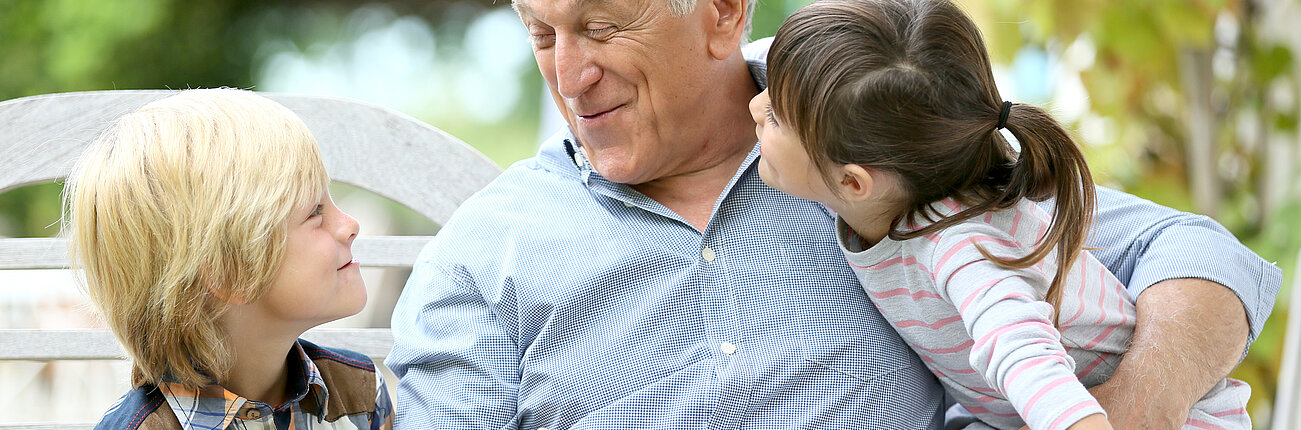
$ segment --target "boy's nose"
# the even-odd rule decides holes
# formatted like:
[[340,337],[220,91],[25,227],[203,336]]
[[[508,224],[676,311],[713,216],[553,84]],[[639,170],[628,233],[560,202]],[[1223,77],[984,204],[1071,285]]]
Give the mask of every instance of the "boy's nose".
[[360,228],[359,223],[355,218],[344,212],[339,211],[340,217],[339,226],[337,229],[340,241],[350,246],[358,234]]

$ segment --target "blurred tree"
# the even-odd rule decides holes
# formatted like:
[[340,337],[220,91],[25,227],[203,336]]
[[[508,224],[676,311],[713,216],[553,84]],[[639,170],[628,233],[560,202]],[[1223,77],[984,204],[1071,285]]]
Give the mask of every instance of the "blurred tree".
[[[410,0],[365,1],[349,0],[301,0],[281,2],[246,0],[206,0],[198,3],[174,0],[113,0],[90,2],[83,0],[0,0],[4,10],[0,15],[0,72],[0,100],[46,93],[95,90],[218,87],[255,88],[258,70],[268,55],[267,42],[283,40],[304,53],[317,46],[360,36],[349,32],[346,22],[354,11],[379,5],[399,16],[415,16],[432,24],[440,46],[452,55],[437,61],[455,61],[471,23],[488,10],[508,7],[509,3],[492,0],[444,1]],[[496,124],[482,124],[463,118],[455,108],[449,116],[420,117],[475,145],[504,165],[532,154],[537,140],[537,119],[545,101],[540,97],[522,97],[506,119]],[[47,184],[0,193],[0,235],[38,237],[57,235],[59,185]],[[783,18],[806,0],[777,0],[759,4],[755,20],[756,36],[772,35]],[[541,94],[543,82],[532,68],[519,76],[523,94]]]
[[[1020,0],[994,0],[986,2],[964,2],[985,28],[995,62],[1010,63],[1022,50],[1037,49],[1061,55],[1078,45],[1093,55],[1079,74],[1089,98],[1091,112],[1104,118],[1112,131],[1105,142],[1083,142],[1131,155],[1104,159],[1111,163],[1128,161],[1132,166],[1093,165],[1111,173],[1111,178],[1127,190],[1162,203],[1216,217],[1264,257],[1290,266],[1301,243],[1301,235],[1282,214],[1297,214],[1294,162],[1298,139],[1298,73],[1294,53],[1301,38],[1292,20],[1291,36],[1275,34],[1280,28],[1265,29],[1261,22],[1285,14],[1298,15],[1295,1],[1253,0],[1040,1]],[[1286,312],[1277,312],[1236,375],[1253,385],[1253,406],[1272,403]]]
[[[262,2],[235,0],[184,2],[173,0],[154,0],[90,2],[79,0],[18,0],[4,2],[5,12],[0,14],[0,73],[0,100],[52,92],[142,88],[233,87],[250,88],[249,55],[256,45],[230,27],[229,23],[262,7]],[[58,228],[47,228],[58,216],[58,185],[42,185],[0,194],[0,235],[49,236],[57,234]]]

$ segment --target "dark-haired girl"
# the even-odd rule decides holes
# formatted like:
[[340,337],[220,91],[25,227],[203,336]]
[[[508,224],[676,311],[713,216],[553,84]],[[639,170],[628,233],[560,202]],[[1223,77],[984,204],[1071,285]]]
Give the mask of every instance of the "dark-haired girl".
[[[876,305],[964,409],[991,427],[1049,429],[1110,428],[1103,409],[1086,389],[1108,380],[1126,350],[1136,322],[1134,302],[1122,285],[1097,259],[1082,250],[1094,209],[1095,190],[1083,154],[1061,126],[1040,108],[1004,101],[995,85],[985,47],[976,26],[952,3],[942,0],[830,0],[813,3],[791,15],[779,30],[768,54],[769,89],[755,97],[750,106],[761,142],[760,175],[766,183],[792,195],[824,203],[838,214],[838,236],[845,254]],[[1251,389],[1246,384],[1226,378],[1193,407],[1184,428],[1251,428],[1244,408]],[[1018,150],[1002,135],[1004,128],[1016,139]],[[1048,212],[1035,203],[1054,198]]]

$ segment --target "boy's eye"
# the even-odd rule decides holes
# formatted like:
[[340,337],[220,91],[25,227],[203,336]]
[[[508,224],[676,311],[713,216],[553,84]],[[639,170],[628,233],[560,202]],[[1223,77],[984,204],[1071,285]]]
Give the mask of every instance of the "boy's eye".
[[772,108],[772,104],[767,104],[766,108],[768,120],[775,126],[779,126]]
[[322,214],[323,209],[323,205],[322,205],[317,204],[309,216],[309,218],[319,216]]

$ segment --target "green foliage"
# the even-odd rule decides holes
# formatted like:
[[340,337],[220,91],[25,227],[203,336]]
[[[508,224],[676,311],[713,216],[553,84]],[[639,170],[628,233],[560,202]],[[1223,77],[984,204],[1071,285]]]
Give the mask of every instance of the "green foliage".
[[46,183],[20,188],[0,195],[0,236],[35,237],[55,237],[59,232],[61,184]]
[[[1260,38],[1254,26],[1257,11],[1245,0],[972,0],[959,2],[982,28],[994,62],[1008,65],[1025,46],[1059,54],[1080,40],[1092,45],[1092,64],[1079,76],[1088,93],[1090,112],[1108,123],[1107,141],[1084,142],[1098,180],[1177,209],[1190,210],[1196,206],[1188,181],[1187,83],[1179,68],[1189,52],[1228,53],[1232,76],[1214,75],[1212,93],[1217,161],[1215,169],[1197,174],[1213,175],[1223,200],[1217,218],[1255,251],[1284,268],[1290,284],[1301,239],[1301,207],[1292,188],[1283,194],[1294,200],[1261,206],[1270,197],[1258,188],[1267,158],[1238,129],[1245,122],[1271,136],[1298,136],[1297,46]],[[0,100],[45,93],[129,88],[254,87],[256,68],[265,60],[267,40],[280,40],[305,53],[319,48],[320,44],[347,37],[348,14],[358,5],[347,2],[264,2],[252,0],[103,0],[0,0]],[[520,74],[523,97],[503,122],[487,125],[457,113],[421,118],[463,139],[504,166],[534,154],[539,137],[537,117],[543,106],[543,83],[536,72]],[[0,194],[0,236],[51,236],[57,232],[59,184],[44,184]],[[1255,386],[1253,403],[1271,402],[1286,318],[1286,290],[1274,315],[1236,375]],[[505,7],[504,3],[474,2],[387,2],[399,14],[420,16],[433,24],[439,45],[460,46],[468,24],[490,7]],[[787,15],[809,0],[762,0],[754,17],[753,38],[771,36]],[[1237,40],[1217,32],[1217,23],[1236,27]],[[1276,91],[1292,92],[1290,103],[1270,101]],[[1296,177],[1291,172],[1286,187],[1292,187]]]
[[[1155,0],[1133,1],[1095,0],[994,0],[986,4],[969,2],[989,37],[996,61],[1006,62],[1025,44],[1056,53],[1084,38],[1094,47],[1093,64],[1080,73],[1093,113],[1104,117],[1115,129],[1112,142],[1086,142],[1093,168],[1127,191],[1185,211],[1198,206],[1188,180],[1190,172],[1211,177],[1219,202],[1215,217],[1266,260],[1277,261],[1289,275],[1301,243],[1301,229],[1297,228],[1301,204],[1295,200],[1295,172],[1288,172],[1280,194],[1264,186],[1269,154],[1259,148],[1271,136],[1297,137],[1298,117],[1296,102],[1282,107],[1270,102],[1271,91],[1292,91],[1295,100],[1298,83],[1293,80],[1296,64],[1292,46],[1263,40],[1255,27],[1261,5],[1241,0]],[[1281,351],[1282,328],[1286,320],[1286,291],[1274,316],[1235,375],[1254,386],[1252,404],[1271,403]],[[1189,85],[1208,85],[1215,159],[1210,171],[1187,165],[1192,126],[1188,114],[1192,102]],[[1265,203],[1281,194],[1292,200]],[[1192,76],[1209,76],[1209,81],[1199,81]],[[1241,127],[1254,128],[1254,133],[1243,133]]]

